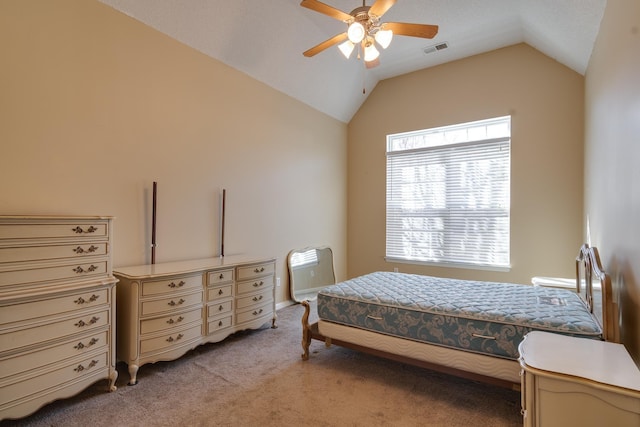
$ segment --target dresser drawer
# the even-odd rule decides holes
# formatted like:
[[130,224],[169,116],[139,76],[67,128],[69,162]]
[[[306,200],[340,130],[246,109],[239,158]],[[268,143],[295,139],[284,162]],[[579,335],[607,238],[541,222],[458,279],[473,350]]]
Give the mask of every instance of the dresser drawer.
[[173,278],[154,281],[144,281],[142,284],[142,296],[149,296],[178,291],[193,289],[195,288],[200,289],[202,288],[202,275],[199,274],[190,276]]
[[229,327],[232,325],[232,316],[230,315],[228,316],[208,321],[208,334],[211,334]]
[[104,259],[89,262],[77,263],[68,262],[61,265],[49,266],[39,266],[26,269],[15,268],[11,269],[7,268],[0,272],[0,286],[17,285],[41,282],[45,281],[66,280],[76,280],[88,278],[96,278],[100,276],[107,276],[109,271],[108,261]]
[[33,324],[29,327],[22,329],[16,329],[5,332],[0,332],[0,352],[22,347],[29,345],[56,339],[101,328],[109,324],[109,310],[96,311],[48,323]]
[[273,276],[268,276],[255,279],[250,281],[240,282],[237,285],[237,294],[240,295],[265,289],[271,289],[273,286]]
[[207,284],[210,286],[220,284],[233,282],[234,278],[234,269],[226,269],[222,270],[211,271],[207,273]]
[[239,298],[237,300],[236,309],[240,310],[255,305],[259,305],[273,300],[273,294],[272,290],[268,289],[258,293],[250,296]]
[[200,289],[199,291],[191,293],[170,296],[165,298],[143,301],[141,304],[141,315],[143,316],[181,310],[196,305],[200,305],[202,302],[202,292]]
[[63,245],[11,247],[4,248],[0,248],[0,263],[50,260],[65,259],[76,259],[91,256],[103,256],[107,254],[109,248],[107,242],[95,242],[93,243],[71,244]]
[[231,285],[214,288],[207,289],[207,301],[213,301],[228,298],[233,295],[232,290],[232,285]]
[[154,319],[148,319],[140,321],[140,334],[146,334],[166,330],[198,321],[201,321],[202,317],[202,310],[198,306],[197,308],[181,313],[162,317]]
[[236,313],[236,320],[238,324],[254,320],[262,317],[271,316],[272,314],[272,304],[263,304],[247,311],[241,312]]
[[209,305],[207,313],[208,317],[212,317],[231,312],[233,307],[232,301],[227,301],[225,302],[217,303]]
[[177,347],[201,337],[202,331],[202,322],[189,328],[176,332],[172,332],[171,334],[167,334],[154,338],[141,339],[140,344],[140,351],[141,355],[152,352],[169,349],[172,347]]
[[0,307],[0,325],[2,325],[55,314],[61,314],[96,306],[109,304],[109,291],[106,289],[99,289],[90,291],[53,298]]
[[4,223],[0,224],[0,239],[15,239],[19,240],[36,239],[76,239],[81,240],[107,238],[109,233],[107,221],[97,221],[79,220],[80,221],[56,222],[40,222],[28,224],[23,223],[19,224]]
[[96,333],[72,338],[61,344],[47,347],[31,352],[27,352],[8,357],[0,361],[0,379],[23,372],[28,372],[47,365],[59,360],[68,359],[104,347],[105,351],[108,344],[108,331],[104,330]]
[[58,387],[62,384],[68,382],[81,380],[82,377],[88,377],[100,371],[105,371],[108,364],[108,355],[106,351],[92,356],[75,361],[63,366],[30,378],[21,380],[12,384],[3,384],[0,388],[0,405],[23,398],[32,394],[38,390],[45,390],[54,386]]
[[275,269],[274,263],[270,262],[268,263],[257,264],[252,266],[240,267],[238,269],[238,280],[245,280],[269,275],[274,273]]

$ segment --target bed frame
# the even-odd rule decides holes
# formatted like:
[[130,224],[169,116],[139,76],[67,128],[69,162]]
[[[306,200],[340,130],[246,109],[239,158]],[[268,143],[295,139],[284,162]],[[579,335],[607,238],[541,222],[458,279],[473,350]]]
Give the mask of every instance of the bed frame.
[[[302,345],[303,349],[302,360],[308,360],[310,343],[312,339],[324,341],[327,348],[333,344],[404,363],[466,378],[481,381],[519,390],[520,386],[520,366],[518,361],[489,356],[382,334],[321,320],[309,325],[309,319],[311,307],[308,301],[302,301],[305,310],[302,319]],[[576,260],[576,288],[592,312],[600,322],[605,341],[619,342],[618,315],[617,305],[613,300],[611,282],[601,265],[597,249],[584,244],[581,248]]]

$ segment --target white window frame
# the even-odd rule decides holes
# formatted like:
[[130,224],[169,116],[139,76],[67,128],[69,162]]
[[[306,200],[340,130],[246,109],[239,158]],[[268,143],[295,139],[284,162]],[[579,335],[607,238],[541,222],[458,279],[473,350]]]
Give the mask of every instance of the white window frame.
[[394,262],[504,271],[510,270],[510,183],[511,117],[507,116],[456,125],[390,135],[387,136],[387,201],[386,260]]

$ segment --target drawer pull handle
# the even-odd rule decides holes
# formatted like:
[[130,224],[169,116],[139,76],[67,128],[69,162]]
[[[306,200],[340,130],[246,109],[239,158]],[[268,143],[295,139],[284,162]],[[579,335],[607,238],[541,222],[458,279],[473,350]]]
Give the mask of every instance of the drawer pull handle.
[[178,302],[173,301],[173,300],[168,303],[169,306],[174,306],[183,304],[185,301],[185,300],[181,298]]
[[253,312],[254,317],[256,315],[257,315],[261,314],[263,311],[263,309],[259,309],[261,310],[257,310]]
[[223,311],[224,310],[224,306],[220,305],[219,307],[219,311]]
[[94,316],[88,321],[90,322],[85,322],[82,320],[75,324],[75,326],[80,327],[82,327],[94,324],[101,318]]
[[262,300],[263,298],[263,296],[261,295],[259,296],[257,296],[253,298],[253,301],[257,301],[255,302]]
[[73,302],[80,305],[91,302],[95,302],[99,297],[99,295],[92,294],[88,301],[81,297],[80,297],[76,300]]
[[98,267],[92,264],[92,265],[85,270],[80,266],[77,267],[73,269],[74,272],[78,274],[85,273],[89,273],[94,271],[98,269]]
[[264,272],[265,268],[263,267],[259,267],[261,268],[255,268],[254,271],[255,273],[259,273]]
[[79,226],[76,227],[71,230],[78,234],[91,233],[93,233],[99,229],[91,225],[86,231],[84,229]]
[[98,362],[97,360],[93,360],[88,364],[87,368],[86,368],[81,364],[79,364],[75,369],[74,367],[74,371],[79,372],[81,372],[87,369],[90,369],[98,364]]
[[84,249],[80,246],[72,250],[77,254],[90,253],[92,253],[99,249],[99,248],[93,245],[91,245],[88,249]]
[[96,338],[92,338],[86,345],[81,342],[80,342],[75,346],[73,347],[78,350],[79,350],[90,347],[94,345],[98,342],[98,339]]
[[223,295],[224,293],[224,292],[221,288],[218,293],[219,295]]
[[172,281],[169,285],[168,283],[168,287],[172,288],[181,287],[185,285],[185,283],[184,281],[181,281],[177,284],[176,284],[173,282]]
[[168,342],[172,342],[180,340],[185,335],[181,334],[178,334],[175,339],[171,336],[165,340]]
[[224,279],[224,273],[221,273],[219,276],[219,278],[220,280]]
[[218,324],[218,325],[220,328],[223,324],[224,323],[220,320]]
[[179,323],[184,320],[184,317],[181,316],[176,319],[177,320],[171,319],[167,320],[167,323],[170,324]]
[[265,283],[262,281],[258,282],[254,282],[253,286],[255,287],[259,287],[263,285]]

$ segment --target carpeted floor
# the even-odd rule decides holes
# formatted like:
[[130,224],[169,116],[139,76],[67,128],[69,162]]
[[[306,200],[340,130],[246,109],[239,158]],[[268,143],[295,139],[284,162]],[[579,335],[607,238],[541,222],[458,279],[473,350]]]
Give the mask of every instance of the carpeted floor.
[[200,346],[176,361],[145,365],[139,370],[137,386],[127,386],[128,376],[125,364],[119,364],[118,391],[106,393],[107,380],[100,381],[75,397],[55,402],[26,418],[15,421],[3,421],[0,425],[75,427],[80,426],[302,426],[522,426],[519,392],[454,377],[378,358],[335,346],[325,348],[323,342],[312,342],[310,361],[301,361],[301,317],[304,310],[299,304],[278,310],[278,330],[265,325],[261,330],[240,332],[219,343]]

